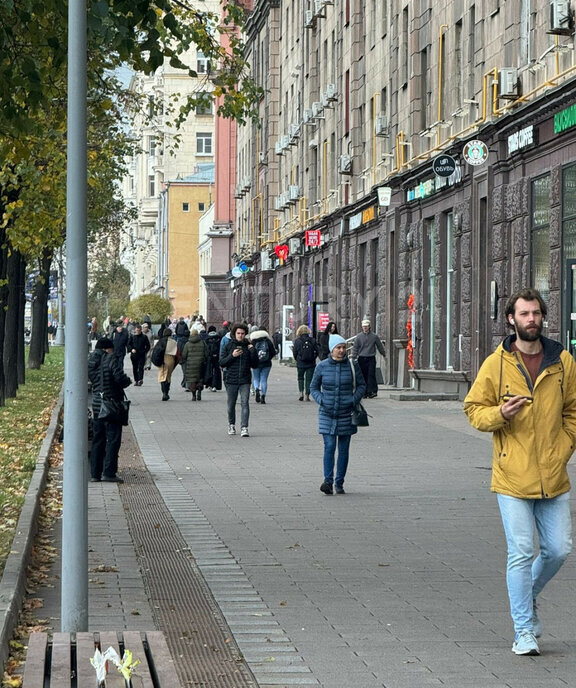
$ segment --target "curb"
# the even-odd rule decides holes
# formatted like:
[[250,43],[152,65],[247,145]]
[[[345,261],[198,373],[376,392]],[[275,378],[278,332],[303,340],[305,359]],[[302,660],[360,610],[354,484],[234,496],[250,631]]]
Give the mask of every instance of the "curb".
[[24,596],[27,577],[27,570],[35,537],[38,529],[38,515],[41,496],[45,488],[49,465],[48,457],[59,427],[59,420],[63,402],[63,393],[62,388],[51,415],[50,422],[40,449],[35,468],[23,504],[12,545],[0,583],[0,664],[2,668],[10,652],[10,641],[18,621]]

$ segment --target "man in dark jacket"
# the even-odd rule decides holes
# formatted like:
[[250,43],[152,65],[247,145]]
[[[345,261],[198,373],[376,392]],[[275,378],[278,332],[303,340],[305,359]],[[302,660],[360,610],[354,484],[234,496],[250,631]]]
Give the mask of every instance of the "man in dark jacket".
[[352,355],[358,362],[366,383],[366,398],[373,398],[377,396],[378,389],[376,377],[376,349],[383,356],[385,356],[385,350],[379,336],[371,331],[371,321],[366,319],[362,321],[362,332],[356,336],[353,347]]
[[129,336],[128,332],[121,321],[118,321],[117,325],[112,336],[113,350],[113,355],[118,361],[121,367],[123,368],[125,355],[127,353]]
[[107,338],[102,338],[97,341],[95,350],[90,356],[88,362],[88,376],[92,385],[93,405],[93,439],[90,459],[91,467],[91,482],[97,482],[102,481],[120,483],[124,481],[117,476],[119,451],[122,437],[122,426],[104,421],[98,418],[100,411],[102,398],[123,400],[123,390],[131,384],[130,378],[125,374],[114,353],[113,342]]
[[147,354],[150,349],[150,340],[142,331],[140,324],[136,323],[132,334],[130,335],[128,343],[128,349],[130,352],[130,358],[133,366],[134,382],[135,386],[141,386],[143,383],[144,370]]
[[228,435],[236,435],[235,423],[236,419],[236,403],[239,393],[241,400],[241,437],[249,437],[248,425],[249,419],[249,407],[250,389],[252,376],[251,372],[258,364],[258,358],[256,350],[246,337],[248,332],[248,327],[240,322],[232,325],[230,341],[225,344],[220,359],[220,366],[225,369],[225,382],[227,393]]

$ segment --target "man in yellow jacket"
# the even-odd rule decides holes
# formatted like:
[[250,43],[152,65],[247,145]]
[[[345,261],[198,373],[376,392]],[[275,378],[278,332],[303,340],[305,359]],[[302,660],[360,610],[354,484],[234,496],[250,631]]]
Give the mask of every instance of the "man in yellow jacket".
[[[566,467],[576,445],[576,362],[560,343],[542,336],[543,321],[548,310],[538,290],[525,288],[512,295],[508,301],[505,312],[508,324],[515,329],[484,362],[464,402],[464,410],[471,424],[479,430],[493,433],[493,458],[491,490],[496,492],[507,543],[507,585],[515,636],[512,651],[519,655],[536,655],[540,654],[537,639],[543,629],[537,614],[536,599],[544,587],[558,571],[571,551],[570,484]],[[538,533],[540,553],[534,558],[534,527]]]

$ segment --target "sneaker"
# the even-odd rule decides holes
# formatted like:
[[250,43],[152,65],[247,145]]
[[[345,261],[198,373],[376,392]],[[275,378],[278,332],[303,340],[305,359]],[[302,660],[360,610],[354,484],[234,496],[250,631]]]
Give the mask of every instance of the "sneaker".
[[231,435],[236,435],[236,432],[235,425],[231,424],[229,424],[228,429],[228,434]]
[[333,488],[332,484],[325,482],[323,482],[320,487],[320,491],[327,495],[332,495],[333,493]]
[[539,647],[533,632],[528,630],[524,630],[516,634],[512,649],[513,652],[518,655],[527,655],[531,656],[540,654]]
[[249,437],[249,434],[248,427],[242,427],[241,430],[241,437]]
[[537,638],[541,637],[542,633],[542,624],[539,618],[537,610],[537,604],[535,599],[533,602],[533,614],[532,618],[533,632],[535,637]]
[[344,490],[343,486],[336,485],[335,488],[335,493],[338,494],[345,494],[345,490]]

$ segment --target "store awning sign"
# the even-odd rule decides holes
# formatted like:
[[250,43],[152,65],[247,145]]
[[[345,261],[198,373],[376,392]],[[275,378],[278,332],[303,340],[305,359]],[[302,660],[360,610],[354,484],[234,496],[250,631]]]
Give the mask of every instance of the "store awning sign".
[[572,127],[576,126],[576,104],[574,104],[554,115],[554,133],[560,133]]
[[535,135],[535,130],[533,125],[530,125],[508,136],[508,153],[509,155],[536,144]]
[[472,140],[465,144],[463,151],[464,160],[470,165],[477,166],[484,164],[487,160],[489,151],[487,146],[483,141],[477,140]]

